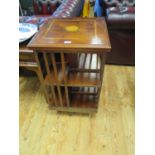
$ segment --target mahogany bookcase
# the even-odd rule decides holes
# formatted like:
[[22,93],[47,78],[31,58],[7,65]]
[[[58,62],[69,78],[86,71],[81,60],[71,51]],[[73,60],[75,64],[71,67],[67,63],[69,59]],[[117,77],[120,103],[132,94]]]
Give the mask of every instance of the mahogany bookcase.
[[[46,99],[53,109],[60,111],[76,112],[80,112],[89,113],[97,111],[102,83],[106,53],[110,51],[111,48],[107,29],[106,24],[104,18],[71,18],[67,19],[50,19],[42,28],[33,38],[28,45],[29,49],[34,50],[35,59],[39,67],[38,68],[40,75],[42,84]],[[40,59],[41,56],[44,59]]]

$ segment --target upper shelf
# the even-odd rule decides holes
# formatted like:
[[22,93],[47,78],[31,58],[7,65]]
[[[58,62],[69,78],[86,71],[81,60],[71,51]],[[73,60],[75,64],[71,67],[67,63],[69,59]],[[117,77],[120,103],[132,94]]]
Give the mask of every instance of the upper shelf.
[[[62,62],[56,63],[57,73],[55,71],[55,74],[52,68],[50,70],[51,74],[50,75],[48,74],[45,79],[45,83],[48,84],[59,85],[64,86],[64,85],[76,87],[77,86],[87,86],[92,87],[90,86],[100,87],[101,85],[100,73],[101,71],[101,65],[100,54],[93,54],[87,53],[89,54],[80,53],[82,54],[74,54],[77,56],[77,60],[75,59],[77,61],[78,61],[76,65],[71,65],[69,60],[68,58],[68,63],[65,63],[65,67],[63,71],[62,68]],[[69,57],[70,59],[73,58],[73,57]],[[66,82],[63,80],[66,79]],[[66,58],[67,60],[67,56],[66,54]],[[64,71],[65,73],[62,72]],[[74,57],[75,58],[75,55]]]
[[74,87],[79,86],[93,86],[100,87],[101,85],[100,77],[98,73],[75,73],[73,72],[68,75],[67,85],[70,86],[76,86]]

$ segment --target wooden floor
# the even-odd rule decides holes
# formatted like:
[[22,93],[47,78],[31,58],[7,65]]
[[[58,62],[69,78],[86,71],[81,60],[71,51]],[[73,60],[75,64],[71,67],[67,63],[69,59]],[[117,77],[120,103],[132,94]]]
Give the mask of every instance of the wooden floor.
[[129,67],[106,65],[105,70],[104,80],[104,84],[101,93],[98,112],[96,115],[86,115],[78,114],[58,113],[50,109],[50,107],[46,104],[38,79],[35,77],[20,77],[20,147],[20,155],[134,155],[134,67]]

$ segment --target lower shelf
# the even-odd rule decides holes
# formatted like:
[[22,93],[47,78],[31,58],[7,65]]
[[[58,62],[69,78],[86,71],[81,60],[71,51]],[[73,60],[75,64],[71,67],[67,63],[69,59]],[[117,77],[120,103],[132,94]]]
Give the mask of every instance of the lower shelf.
[[68,100],[67,102],[67,97],[65,89],[65,87],[61,86],[58,87],[54,86],[53,88],[55,95],[54,95],[56,99],[55,98],[55,102],[54,102],[52,93],[51,92],[52,87],[50,86],[48,86],[48,94],[52,94],[50,96],[50,101],[52,109],[55,109],[59,111],[63,111],[78,112],[84,112],[86,113],[97,112],[98,98],[97,88],[95,87],[82,87],[84,88],[78,87],[69,87],[67,88],[68,92]]
[[52,106],[52,110],[53,109],[60,111],[64,111],[77,112],[87,113],[92,112],[97,112],[97,98],[93,95],[75,95],[75,94],[71,96],[70,99],[70,106],[68,106],[66,105],[65,96],[61,97],[63,98],[63,105],[65,106]]
[[70,105],[71,107],[86,108],[97,108],[97,98],[93,95],[81,95],[73,94],[75,95],[72,94],[70,98]]

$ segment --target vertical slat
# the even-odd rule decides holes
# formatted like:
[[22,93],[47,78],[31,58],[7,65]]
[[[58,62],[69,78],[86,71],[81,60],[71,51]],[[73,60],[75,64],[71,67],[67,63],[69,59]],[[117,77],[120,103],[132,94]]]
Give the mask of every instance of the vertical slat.
[[53,86],[54,82],[52,79],[52,76],[50,70],[48,61],[47,56],[47,54],[45,53],[43,53],[44,61],[45,61],[45,65],[47,72],[48,75],[50,79],[50,83],[51,81],[52,85],[50,85],[51,87],[52,94],[54,101],[55,106],[57,106],[57,101],[54,88]]
[[100,68],[98,67],[99,59],[98,54],[97,53],[96,56],[97,54],[96,61],[96,69]]
[[88,85],[88,92],[90,92],[90,87]]
[[63,107],[62,95],[59,84],[60,84],[58,76],[58,73],[56,64],[55,57],[53,53],[50,54],[50,55],[53,67],[54,71],[54,76],[55,74],[56,81],[58,85],[57,84],[58,94],[61,107],[62,105]]
[[[98,96],[97,94],[98,101],[96,102],[99,102],[99,99],[101,92],[102,85],[103,81],[103,79],[104,67],[106,56],[105,54],[100,54],[100,75],[101,87],[99,88],[98,89]],[[98,105],[97,106],[98,108]]]
[[68,108],[70,105],[69,95],[67,86],[65,86],[65,91],[67,103]]
[[[97,104],[98,102],[99,104],[100,92],[101,94],[102,81],[102,68],[103,70],[102,65],[102,54],[98,54],[99,59],[98,60],[100,61],[97,61],[101,63],[99,63],[100,67],[99,65],[100,74],[99,72],[100,76],[100,78],[101,86],[98,88],[97,93]],[[97,105],[98,108],[98,104]]]
[[80,61],[81,53],[78,53],[78,61]]
[[98,61],[99,59],[98,64],[98,66],[100,67],[98,67],[100,70],[101,66],[101,57],[99,55],[98,59],[99,57]]
[[97,89],[97,96],[96,94],[97,100],[97,109],[98,107],[99,102],[101,91],[101,87]]
[[[89,67],[89,69],[88,67],[89,71],[91,71],[92,59],[93,54],[91,52],[90,54]],[[88,92],[90,92],[90,87],[88,87]],[[92,73],[87,73],[91,76]]]
[[57,68],[54,54],[52,52],[50,55],[53,67],[54,71],[54,75],[57,82],[59,85],[59,81]]
[[65,64],[64,53],[61,52],[61,56],[62,68],[62,72],[65,85],[66,84],[67,80],[65,72],[66,67]]
[[106,53],[102,54],[101,53],[100,65],[101,63],[100,67],[101,65],[100,69],[101,71],[101,80],[103,83],[103,81],[104,68],[106,57]]
[[92,59],[92,55],[94,54],[90,53],[90,60],[89,65],[89,69],[91,69]]
[[38,56],[38,54],[35,50],[34,53],[35,59],[38,65],[38,76],[41,82],[41,86],[42,86],[45,97],[48,103],[50,104],[50,102],[47,90],[46,90],[44,81],[43,74],[40,64]]
[[61,56],[62,68],[63,77],[64,81],[65,92],[66,96],[65,94],[66,98],[68,108],[70,105],[68,91],[68,89],[66,85],[67,84],[67,80],[65,72],[66,67],[65,64],[64,54],[65,53],[61,52]]
[[85,67],[87,55],[87,53],[84,54],[83,67],[82,66],[83,70]]
[[51,73],[49,68],[49,64],[47,58],[47,54],[45,53],[43,53],[43,56],[45,63],[46,70],[49,77],[51,84],[53,82]]
[[78,68],[82,68],[81,67],[82,61],[81,63],[82,58],[82,54],[80,53],[79,52],[79,57],[78,64]]
[[102,82],[102,77],[103,77],[102,73],[104,73],[102,71],[104,67],[102,58],[103,56],[104,55],[100,54],[100,79]]
[[94,87],[94,93],[97,94],[97,89],[98,91],[97,87]]

